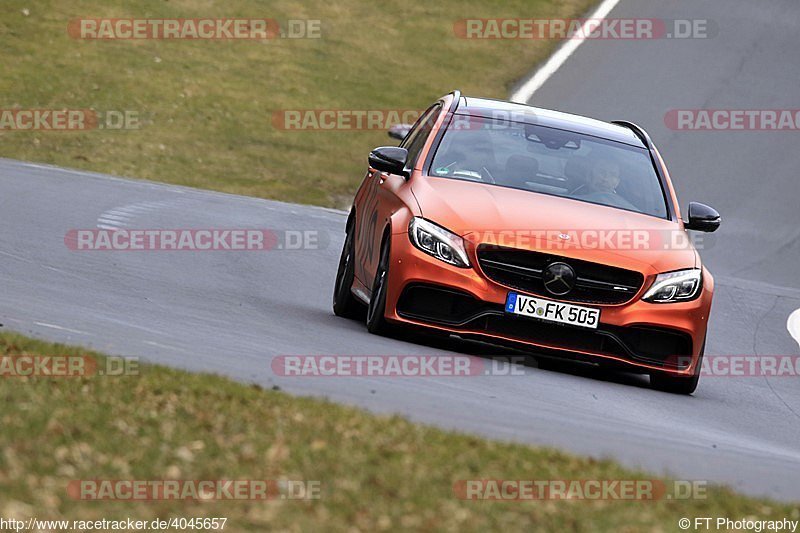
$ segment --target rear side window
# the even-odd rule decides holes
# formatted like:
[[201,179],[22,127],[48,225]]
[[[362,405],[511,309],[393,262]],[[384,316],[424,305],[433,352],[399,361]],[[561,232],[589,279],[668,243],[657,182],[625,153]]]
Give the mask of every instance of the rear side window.
[[408,135],[400,145],[408,150],[407,168],[413,168],[416,162],[417,158],[427,139],[441,110],[441,104],[437,103],[430,108],[421,116]]

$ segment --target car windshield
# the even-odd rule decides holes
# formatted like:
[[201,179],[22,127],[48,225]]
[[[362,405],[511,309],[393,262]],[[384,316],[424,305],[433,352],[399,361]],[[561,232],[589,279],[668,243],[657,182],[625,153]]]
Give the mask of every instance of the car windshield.
[[667,219],[667,209],[663,191],[647,150],[617,142],[568,131],[506,120],[475,117],[457,116],[444,135],[432,162],[430,174],[435,177],[466,180],[558,196],[642,213]]

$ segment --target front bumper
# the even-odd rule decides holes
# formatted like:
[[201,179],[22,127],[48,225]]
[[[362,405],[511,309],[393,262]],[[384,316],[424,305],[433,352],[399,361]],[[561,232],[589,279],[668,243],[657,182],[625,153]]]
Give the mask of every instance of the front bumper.
[[[704,343],[713,290],[712,278],[704,271],[702,292],[698,298],[688,302],[657,304],[641,301],[641,296],[655,276],[647,276],[639,293],[629,303],[614,305],[579,304],[601,309],[600,324],[596,330],[552,323],[505,313],[504,306],[508,292],[515,290],[488,279],[480,270],[474,250],[467,250],[473,267],[460,268],[449,265],[422,252],[412,245],[404,232],[391,235],[392,262],[390,267],[386,311],[387,320],[516,347],[536,348],[538,352],[589,362],[618,366],[637,372],[663,371],[676,375],[691,375],[695,369]],[[548,297],[558,302],[558,297]]]

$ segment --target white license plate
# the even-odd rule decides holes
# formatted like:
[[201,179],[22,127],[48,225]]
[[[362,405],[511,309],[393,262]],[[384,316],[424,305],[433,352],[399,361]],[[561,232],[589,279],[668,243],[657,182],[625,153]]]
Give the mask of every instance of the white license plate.
[[506,312],[536,318],[547,321],[573,325],[587,328],[596,329],[599,322],[600,310],[592,308],[552,301],[547,299],[510,292],[507,297],[505,308]]

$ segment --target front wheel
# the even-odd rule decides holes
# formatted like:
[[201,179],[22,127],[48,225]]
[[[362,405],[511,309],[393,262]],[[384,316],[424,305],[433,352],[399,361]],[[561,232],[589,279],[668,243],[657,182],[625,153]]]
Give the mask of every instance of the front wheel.
[[347,228],[346,236],[339,262],[335,283],[333,298],[333,307],[334,313],[338,316],[348,318],[357,318],[363,315],[363,305],[354,296],[351,291],[354,279],[354,272],[355,250],[352,223]]
[[390,245],[388,237],[381,249],[381,254],[372,289],[372,293],[367,313],[366,325],[369,332],[374,334],[385,335],[390,332],[390,326],[385,318],[385,312],[388,287],[389,268],[390,262]]
[[650,381],[651,385],[654,389],[675,394],[689,395],[695,392],[699,381],[704,353],[704,344],[694,372],[690,377],[679,377],[659,372],[654,372],[650,374]]

